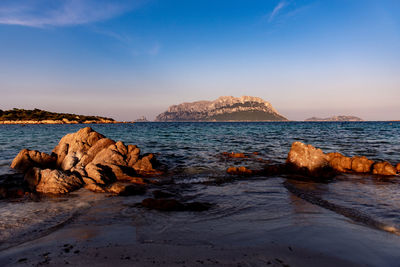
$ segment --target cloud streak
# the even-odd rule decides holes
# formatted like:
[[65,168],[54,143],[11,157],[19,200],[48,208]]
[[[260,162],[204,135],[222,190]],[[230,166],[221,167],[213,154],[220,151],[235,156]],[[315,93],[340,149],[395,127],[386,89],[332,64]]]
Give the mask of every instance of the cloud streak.
[[285,1],[283,1],[279,2],[274,8],[273,11],[269,14],[268,18],[268,22],[272,22],[274,19],[287,4]]
[[38,0],[34,1],[24,0],[2,0],[0,3],[0,24],[15,25],[34,27],[61,26],[70,26],[86,24],[109,19],[131,10],[137,6],[138,2],[127,1],[93,0]]

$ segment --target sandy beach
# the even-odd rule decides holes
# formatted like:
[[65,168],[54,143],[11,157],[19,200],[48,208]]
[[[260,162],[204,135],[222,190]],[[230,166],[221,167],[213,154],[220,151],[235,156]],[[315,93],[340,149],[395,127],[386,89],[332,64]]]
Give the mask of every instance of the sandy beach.
[[[217,203],[217,207],[205,212],[166,212],[152,211],[142,208],[137,205],[144,196],[128,197],[108,197],[97,199],[99,195],[82,189],[73,194],[87,199],[92,196],[95,201],[91,202],[77,214],[42,235],[38,234],[35,239],[27,241],[22,236],[19,244],[13,244],[0,252],[0,266],[56,266],[68,264],[75,266],[227,266],[396,266],[400,259],[398,252],[400,244],[397,236],[354,223],[347,218],[309,203],[291,195],[288,200],[289,207],[283,207],[288,203],[282,203],[281,198],[287,198],[284,191],[265,198],[265,202],[274,203],[277,212],[275,217],[269,203],[268,211],[250,209],[246,211],[224,210],[225,202]],[[215,189],[220,193],[233,187],[245,189],[247,182],[238,182],[221,187],[209,186],[208,195]],[[277,185],[283,181],[277,178],[258,182],[260,187]],[[283,216],[277,211],[289,208],[289,212]]]

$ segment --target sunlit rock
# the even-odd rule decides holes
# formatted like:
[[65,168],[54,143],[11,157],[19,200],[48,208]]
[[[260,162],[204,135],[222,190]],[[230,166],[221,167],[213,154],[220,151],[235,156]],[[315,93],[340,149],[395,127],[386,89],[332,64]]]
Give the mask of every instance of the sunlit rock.
[[83,183],[77,176],[73,175],[68,175],[61,170],[41,169],[36,167],[28,171],[25,175],[25,179],[29,185],[31,189],[41,193],[52,194],[63,194],[72,191],[81,187]]
[[330,166],[335,170],[339,172],[350,172],[352,169],[352,159],[341,154],[341,153],[336,152],[334,153],[328,153],[327,156],[328,161]]
[[388,162],[384,161],[386,162],[378,162],[373,165],[372,169],[372,173],[378,175],[388,175],[388,176],[392,175],[396,175],[397,171],[395,167]]
[[370,160],[364,156],[360,157],[361,156],[356,156],[352,158],[352,160],[351,167],[352,171],[359,173],[367,173],[371,172],[372,164],[373,166],[374,161]]
[[11,164],[11,168],[24,172],[33,167],[54,167],[56,162],[56,158],[45,153],[34,150],[23,149],[19,153],[14,159]]

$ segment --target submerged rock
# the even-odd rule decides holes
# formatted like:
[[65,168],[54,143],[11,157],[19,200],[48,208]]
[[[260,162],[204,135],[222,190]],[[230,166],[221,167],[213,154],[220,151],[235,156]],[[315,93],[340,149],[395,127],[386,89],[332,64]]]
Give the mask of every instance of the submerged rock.
[[137,175],[152,176],[162,174],[156,168],[158,164],[153,153],[140,157],[140,149],[133,145],[126,146],[122,141],[116,142],[96,132],[88,126],[74,133],[68,134],[63,137],[50,155],[36,151],[31,151],[26,149],[22,150],[13,161],[11,167],[26,173],[25,178],[32,190],[44,193],[60,194],[72,191],[84,185],[88,189],[97,192],[101,192],[110,190],[118,194],[126,194],[124,192],[134,192],[133,187],[117,187],[116,185],[108,187],[111,184],[118,181],[124,181],[137,184],[145,184],[144,180]]
[[222,152],[221,155],[225,157],[232,158],[248,158],[248,156],[244,153],[238,153],[232,152],[230,153],[226,152]]
[[119,182],[115,182],[107,187],[105,190],[110,193],[116,194],[122,196],[136,195],[143,194],[146,192],[146,188],[144,186],[126,183]]
[[227,169],[227,173],[233,175],[237,175],[246,176],[255,174],[255,171],[251,171],[253,170],[247,168],[243,166],[239,166],[241,167],[230,167]]

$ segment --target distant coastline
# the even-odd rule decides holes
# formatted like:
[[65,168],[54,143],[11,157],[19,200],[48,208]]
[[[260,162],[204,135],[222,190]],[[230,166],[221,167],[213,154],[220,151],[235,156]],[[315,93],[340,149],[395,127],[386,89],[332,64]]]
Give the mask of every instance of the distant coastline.
[[67,113],[61,113],[51,112],[43,110],[37,109],[31,110],[19,109],[15,108],[13,109],[4,111],[0,109],[0,124],[5,124],[9,125],[14,124],[104,124],[127,123],[131,122],[120,122],[110,118],[95,116],[80,115]]

